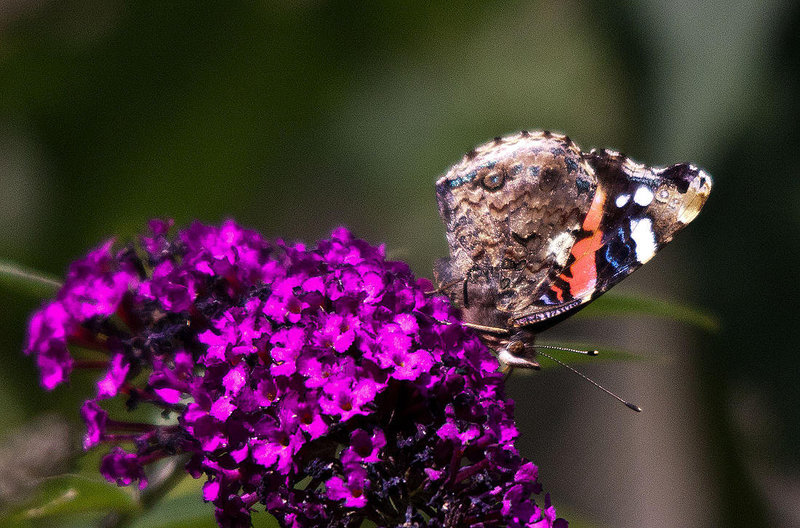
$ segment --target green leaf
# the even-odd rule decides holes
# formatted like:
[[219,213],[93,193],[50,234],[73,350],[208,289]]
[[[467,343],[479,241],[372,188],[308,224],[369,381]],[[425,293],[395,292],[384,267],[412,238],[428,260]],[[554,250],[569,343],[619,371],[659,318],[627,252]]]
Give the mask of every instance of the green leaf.
[[149,510],[130,524],[130,528],[218,528],[214,515],[214,508],[212,504],[204,502],[199,493],[191,493],[177,497],[165,499],[156,504]]
[[54,295],[57,290],[62,286],[61,282],[47,275],[5,260],[0,260],[0,286],[11,289],[23,294],[38,297],[48,297]]
[[709,332],[717,332],[720,328],[720,323],[715,316],[699,308],[657,299],[626,295],[614,293],[604,295],[579,312],[575,317],[600,317],[642,315],[663,318],[685,323]]
[[[202,498],[202,489],[205,479],[194,479],[186,475],[171,488],[169,492],[159,501],[151,505],[149,509],[131,522],[128,528],[218,528],[214,516],[214,505],[204,502]],[[255,511],[252,516],[254,528],[278,528],[278,523],[274,517],[262,511]]]
[[105,512],[114,511],[122,513],[133,512],[139,508],[132,494],[125,488],[121,488],[98,478],[90,478],[82,475],[66,474],[43,480],[33,499],[8,517],[11,526],[18,522],[23,522],[93,512]]
[[[202,500],[201,491],[198,489],[193,492],[183,494],[179,496],[169,497],[161,501],[130,524],[130,528],[218,528],[214,515],[214,507],[211,503],[207,503]],[[274,517],[262,511],[253,512],[253,528],[277,528],[278,524]]]
[[279,524],[276,518],[269,514],[260,510],[259,512],[254,512],[252,516],[253,520],[253,528],[279,528]]
[[571,509],[566,507],[562,504],[556,506],[557,516],[566,519],[569,523],[569,528],[606,528],[607,525],[596,520],[590,520],[584,516],[578,515]]

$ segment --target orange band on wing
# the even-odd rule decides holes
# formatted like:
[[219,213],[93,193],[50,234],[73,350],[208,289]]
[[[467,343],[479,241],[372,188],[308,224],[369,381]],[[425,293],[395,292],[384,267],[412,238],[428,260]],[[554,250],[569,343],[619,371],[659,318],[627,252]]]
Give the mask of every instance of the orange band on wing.
[[[571,250],[571,255],[575,259],[568,269],[561,274],[560,278],[569,284],[569,293],[572,298],[579,298],[594,290],[596,284],[597,276],[595,253],[603,244],[603,232],[599,229],[605,207],[605,192],[599,186],[596,191],[592,202],[582,225],[583,231],[590,232],[591,235],[575,243]],[[560,289],[556,292],[560,300],[563,296],[563,293]]]
[[[558,277],[567,283],[569,287],[567,292],[571,298],[579,298],[594,290],[597,278],[597,273],[595,259],[595,253],[603,244],[603,232],[599,230],[605,207],[605,193],[602,188],[598,187],[586,216],[582,225],[582,230],[591,234],[587,237],[575,243],[571,250],[571,254],[574,259],[573,263]],[[564,302],[564,290],[553,283],[549,288],[560,302]]]
[[596,231],[600,226],[604,210],[605,198],[605,193],[601,187],[597,187],[594,197],[589,210],[584,220],[582,227],[583,231]]
[[577,258],[569,268],[570,277],[562,273],[562,277],[570,286],[569,291],[574,298],[583,297],[585,293],[593,291],[596,285],[597,275],[595,253],[603,244],[603,232],[598,230],[594,232],[591,236],[576,243],[573,247],[572,253]]
[[553,283],[550,287],[551,291],[553,291],[556,295],[556,297],[559,302],[563,302],[564,301],[563,296],[563,291],[561,288],[554,284]]

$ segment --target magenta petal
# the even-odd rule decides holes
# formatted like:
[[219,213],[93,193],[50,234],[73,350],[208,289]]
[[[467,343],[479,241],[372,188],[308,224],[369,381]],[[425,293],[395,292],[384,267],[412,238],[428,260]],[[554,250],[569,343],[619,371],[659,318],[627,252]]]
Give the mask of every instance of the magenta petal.
[[206,501],[211,501],[216,500],[219,494],[220,490],[220,486],[219,482],[215,481],[207,481],[203,486],[203,499]]
[[107,412],[100,407],[94,400],[87,400],[81,408],[81,415],[87,427],[87,431],[83,439],[83,449],[87,450],[98,444],[101,440],[106,428],[106,422],[108,418]]
[[213,403],[209,414],[218,420],[225,421],[237,407],[226,396],[218,399]]
[[175,404],[180,402],[182,395],[181,391],[176,389],[168,388],[161,388],[159,389],[154,389],[154,393],[164,402],[170,404]]
[[104,378],[97,382],[98,398],[110,398],[116,396],[120,388],[124,382],[130,366],[125,360],[122,354],[116,354],[112,359],[110,363],[109,368]]
[[230,370],[224,377],[222,381],[222,384],[228,396],[235,396],[244,387],[247,382],[247,373],[244,363],[240,363],[238,366]]

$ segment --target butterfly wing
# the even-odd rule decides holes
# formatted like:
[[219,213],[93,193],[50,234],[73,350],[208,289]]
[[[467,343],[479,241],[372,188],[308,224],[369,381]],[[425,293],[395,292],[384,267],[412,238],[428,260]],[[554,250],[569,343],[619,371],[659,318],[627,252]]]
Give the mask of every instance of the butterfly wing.
[[594,171],[578,148],[565,136],[543,132],[523,134],[497,139],[469,153],[436,183],[437,199],[442,218],[446,225],[451,258],[438,260],[434,270],[437,281],[462,308],[466,321],[489,326],[506,327],[511,317],[537,308],[534,293],[543,291],[564,271],[585,219],[593,214],[591,209],[598,184]]
[[514,326],[546,326],[573,312],[600,295],[651,259],[675,234],[695,218],[707,200],[712,182],[708,174],[692,165],[680,164],[661,169],[654,169],[635,163],[614,151],[602,150],[589,153],[585,158],[594,171],[598,182],[589,211],[583,221],[580,234],[571,248],[567,264],[552,282],[532,295],[536,298],[529,307],[514,314],[512,320]]

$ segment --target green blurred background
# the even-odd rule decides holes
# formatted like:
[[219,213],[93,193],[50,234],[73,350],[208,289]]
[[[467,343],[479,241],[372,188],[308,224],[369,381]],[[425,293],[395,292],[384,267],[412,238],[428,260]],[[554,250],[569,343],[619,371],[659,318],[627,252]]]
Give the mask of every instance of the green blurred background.
[[[522,422],[521,451],[540,465],[540,477],[560,512],[580,526],[800,526],[800,325],[798,260],[800,209],[797,149],[800,133],[800,11],[797,4],[773,1],[621,2],[346,2],[304,1],[237,3],[5,0],[0,5],[0,257],[60,276],[69,261],[110,235],[130,238],[152,217],[173,217],[180,226],[196,218],[211,223],[231,217],[270,236],[314,241],[342,223],[372,242],[386,242],[391,257],[409,261],[418,274],[430,277],[434,259],[448,252],[433,193],[433,181],[467,150],[489,138],[525,128],[567,132],[582,148],[612,147],[651,165],[693,160],[715,177],[715,189],[701,217],[653,261],[618,288],[707,307],[721,318],[722,331],[707,336],[680,325],[645,319],[569,322],[556,328],[547,340],[576,339],[627,348],[642,355],[646,361],[588,366],[586,372],[646,408],[636,416],[568,373],[556,370],[512,379],[510,387]],[[42,300],[7,287],[0,288],[0,419],[6,446],[16,429],[47,412],[69,417],[74,424],[86,379],[47,395],[40,391],[32,361],[20,354],[26,317]]]

